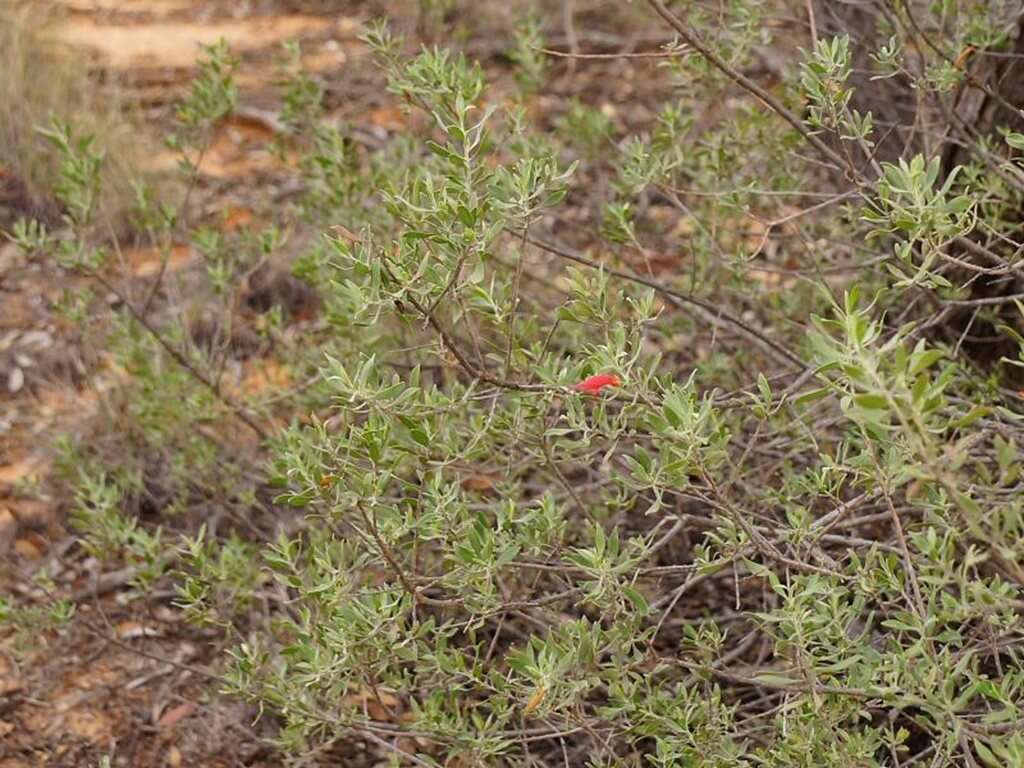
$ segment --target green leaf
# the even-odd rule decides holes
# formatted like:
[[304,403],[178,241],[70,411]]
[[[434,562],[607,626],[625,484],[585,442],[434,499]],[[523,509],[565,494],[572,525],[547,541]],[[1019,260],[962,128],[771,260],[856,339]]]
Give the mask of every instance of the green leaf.
[[800,405],[813,402],[822,399],[827,396],[832,392],[831,388],[826,386],[802,393],[793,400],[794,404]]
[[877,393],[864,393],[853,396],[854,402],[858,407],[869,410],[885,410],[889,408],[889,403],[887,399],[884,395]]
[[951,423],[951,427],[955,429],[961,429],[970,425],[979,419],[990,414],[992,410],[989,406],[975,405],[971,409],[967,414]]
[[642,616],[646,616],[649,612],[649,605],[647,601],[639,591],[631,587],[623,586],[622,591],[638,613]]
[[913,632],[914,634],[920,633],[920,626],[912,625],[898,619],[886,619],[881,622],[882,626],[892,629],[903,631]]
[[936,362],[944,357],[945,353],[941,350],[933,349],[916,353],[912,356],[909,371],[910,376],[914,376],[930,367]]
[[795,685],[799,685],[801,681],[780,673],[758,673],[752,678],[757,682],[770,686],[777,687],[790,687]]
[[[972,741],[975,750],[984,763],[992,768],[1006,768],[1006,764],[1005,760],[998,758],[985,742],[978,738],[974,738]],[[1024,135],[1021,139],[1024,140]]]
[[1015,149],[1024,150],[1024,134],[1013,132],[1014,133],[1009,133],[1005,136],[1005,140],[1008,145]]

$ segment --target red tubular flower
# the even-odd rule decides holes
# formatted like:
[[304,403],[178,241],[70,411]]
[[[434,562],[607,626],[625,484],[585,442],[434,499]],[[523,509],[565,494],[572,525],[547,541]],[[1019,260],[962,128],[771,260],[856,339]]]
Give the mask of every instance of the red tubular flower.
[[617,387],[621,385],[621,380],[616,374],[597,374],[589,377],[575,385],[574,389],[585,394],[596,395],[600,393],[605,387]]

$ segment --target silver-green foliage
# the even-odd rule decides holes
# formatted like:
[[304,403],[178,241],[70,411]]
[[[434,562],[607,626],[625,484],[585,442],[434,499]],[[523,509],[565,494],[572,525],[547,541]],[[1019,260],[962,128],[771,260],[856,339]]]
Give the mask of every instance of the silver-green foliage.
[[[302,216],[322,232],[295,267],[323,295],[329,334],[310,341],[319,369],[313,394],[296,404],[319,412],[269,440],[277,508],[301,511],[271,542],[197,532],[174,541],[118,513],[139,476],[80,460],[76,520],[93,551],[128,552],[140,563],[140,590],[173,569],[179,602],[193,621],[220,628],[233,643],[222,669],[225,689],[279,718],[281,747],[300,754],[326,742],[357,739],[421,765],[885,766],[1019,763],[1024,759],[1021,588],[1024,584],[1019,401],[1009,386],[1024,349],[1013,300],[970,302],[977,275],[1019,276],[1020,161],[992,157],[986,137],[951,171],[920,153],[876,163],[879,127],[856,103],[851,37],[822,38],[780,90],[783,103],[807,105],[796,128],[751,102],[696,127],[695,117],[766,42],[762,3],[729,3],[724,26],[698,12],[692,23],[725,63],[715,70],[686,46],[671,44],[659,73],[676,86],[642,135],[620,136],[602,113],[571,102],[552,137],[532,128],[521,107],[545,84],[537,19],[525,26],[513,54],[521,75],[513,104],[493,104],[482,67],[442,47],[410,53],[381,25],[366,35],[394,94],[410,105],[422,127],[372,153],[347,140],[344,128],[323,122],[317,85],[299,72],[285,86],[287,126],[304,142]],[[198,467],[216,465],[218,452],[192,432],[218,409],[216,393],[145,358],[158,348],[124,327],[119,348],[141,382],[131,417],[148,446],[166,440]],[[930,99],[964,83],[964,72],[937,54],[916,70],[904,57],[910,24],[890,31],[870,54],[879,78],[907,77]],[[226,51],[216,50],[180,118],[193,143],[236,102]],[[66,159],[62,187],[73,228],[87,224],[97,153],[60,125],[46,133]],[[965,305],[1009,346],[988,373],[965,354],[964,337],[943,338],[918,301],[945,317]],[[793,224],[811,248],[784,292],[756,279],[774,231]],[[1000,17],[945,4],[940,46],[1001,46]],[[194,473],[179,488],[229,495],[231,505],[257,503],[242,474]],[[558,244],[573,210],[587,212],[589,255]],[[675,248],[684,236],[689,263],[652,277],[657,248]],[[25,223],[14,234],[25,250],[45,250],[48,233]],[[218,295],[244,266],[212,259]],[[614,374],[618,383],[591,394],[574,386],[596,374]],[[68,268],[91,269],[93,251],[78,237]],[[194,234],[203,253],[224,254],[214,235]],[[820,142],[829,170],[805,158]],[[786,362],[766,356],[764,331]],[[788,195],[807,210],[772,208]],[[753,238],[737,231],[757,220]]]

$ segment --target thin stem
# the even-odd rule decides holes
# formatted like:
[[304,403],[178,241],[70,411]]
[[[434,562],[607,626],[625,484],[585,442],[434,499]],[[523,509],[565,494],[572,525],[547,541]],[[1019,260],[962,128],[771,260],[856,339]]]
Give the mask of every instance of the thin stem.
[[610,275],[646,286],[662,294],[678,301],[696,306],[708,314],[708,320],[717,326],[723,323],[734,326],[753,339],[784,361],[797,365],[802,371],[808,367],[797,355],[779,343],[774,341],[742,320],[725,312],[721,308],[701,299],[672,289],[656,281],[633,273],[615,269],[551,243],[526,236],[527,242],[545,251],[571,261],[601,270]]

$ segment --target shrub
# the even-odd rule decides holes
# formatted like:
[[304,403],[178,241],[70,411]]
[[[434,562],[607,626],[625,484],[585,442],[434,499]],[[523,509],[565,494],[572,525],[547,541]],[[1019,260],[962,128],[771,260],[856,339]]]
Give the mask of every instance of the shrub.
[[[765,45],[793,53],[793,31],[773,28],[768,4],[742,3],[682,15],[653,0],[622,12],[678,37],[643,65],[658,87],[640,94],[652,119],[632,132],[581,101],[568,102],[553,134],[530,116],[550,63],[537,58],[538,18],[509,44],[520,75],[513,95],[493,99],[482,66],[445,47],[412,52],[382,24],[366,34],[392,92],[414,110],[409,136],[369,148],[320,114],[316,84],[300,73],[285,83],[290,126],[305,147],[300,215],[323,233],[293,268],[322,295],[326,326],[308,330],[290,365],[321,364],[311,387],[262,404],[226,396],[214,356],[189,343],[179,324],[156,326],[139,308],[126,310],[117,345],[132,376],[118,451],[72,448],[84,542],[140,561],[139,587],[169,578],[191,620],[220,628],[233,645],[221,667],[225,689],[276,718],[280,748],[297,754],[350,739],[417,765],[1017,765],[1024,759],[1019,655],[1022,571],[1018,370],[1024,357],[1019,235],[1024,137],[1004,118],[973,128],[956,115],[961,98],[1003,100],[999,61],[1017,48],[1018,22],[996,5],[948,5],[943,15],[917,16],[915,3],[886,6],[859,36],[823,34],[834,20],[817,5],[816,38],[770,89],[751,73]],[[141,466],[109,464],[132,441],[177,467],[173,507],[217,501],[236,514],[262,505],[249,458],[206,437],[227,413],[266,439],[280,520],[275,530],[153,530],[124,514],[125,501],[143,486]],[[61,128],[50,133],[64,160],[61,191],[75,237],[58,245],[65,266],[106,281],[89,223],[92,148]],[[201,127],[234,108],[226,51],[212,50],[184,116]],[[875,117],[855,62],[915,93],[918,112],[905,124],[890,100]],[[208,260],[210,275],[240,279],[252,262]],[[875,156],[892,131],[904,137],[899,156]],[[24,229],[21,244],[45,252],[54,244]],[[262,425],[282,410],[296,418],[279,432]]]

